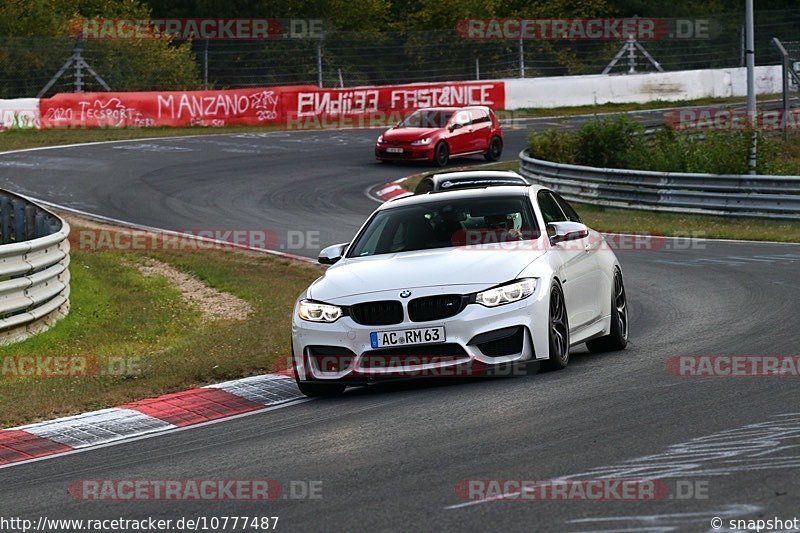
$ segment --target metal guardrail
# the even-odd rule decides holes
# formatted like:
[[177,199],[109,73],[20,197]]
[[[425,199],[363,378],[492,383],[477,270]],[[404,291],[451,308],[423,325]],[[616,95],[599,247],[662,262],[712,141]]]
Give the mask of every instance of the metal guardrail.
[[549,187],[568,200],[604,206],[683,213],[687,212],[731,216],[800,220],[800,176],[728,175],[673,173],[620,169],[606,169],[557,163],[533,158],[524,149],[520,154],[520,173],[531,182]]
[[18,195],[0,189],[0,343],[6,344],[20,340],[46,329],[69,312],[70,277],[68,267],[70,261],[68,236],[70,229],[68,223],[53,213]]

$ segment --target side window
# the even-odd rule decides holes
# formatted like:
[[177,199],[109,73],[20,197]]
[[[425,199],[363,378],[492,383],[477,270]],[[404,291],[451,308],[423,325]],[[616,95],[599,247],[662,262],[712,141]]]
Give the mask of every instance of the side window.
[[470,124],[472,119],[469,111],[459,111],[456,115],[454,122],[462,126],[466,126]]
[[548,191],[543,190],[537,194],[537,198],[545,223],[548,224],[555,222],[560,222],[567,221],[567,218],[562,211],[552,194]]
[[472,116],[472,124],[477,126],[489,121],[488,114],[484,111],[479,109],[475,109],[470,111]]
[[553,193],[554,198],[566,216],[569,221],[574,222],[583,223],[580,217],[570,204],[559,195],[557,193]]

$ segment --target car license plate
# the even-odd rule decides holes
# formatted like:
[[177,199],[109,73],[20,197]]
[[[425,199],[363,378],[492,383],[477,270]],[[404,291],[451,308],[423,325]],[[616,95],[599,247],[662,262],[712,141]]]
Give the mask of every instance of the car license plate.
[[430,327],[428,328],[423,328],[404,330],[384,331],[370,332],[371,345],[373,349],[387,347],[391,347],[422,344],[432,344],[445,342],[445,327]]
[[395,147],[389,147],[385,149],[387,153],[403,153],[403,148]]

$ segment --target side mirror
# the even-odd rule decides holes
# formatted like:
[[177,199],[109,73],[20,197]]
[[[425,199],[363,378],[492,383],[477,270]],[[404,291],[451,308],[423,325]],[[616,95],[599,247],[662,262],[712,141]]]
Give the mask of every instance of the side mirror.
[[589,233],[588,227],[583,224],[575,222],[557,222],[548,224],[548,232],[550,235],[550,243],[553,245],[563,242],[582,239],[587,237]]
[[349,243],[342,243],[330,246],[325,248],[319,253],[318,260],[320,264],[332,265],[339,261],[342,257]]
[[449,131],[452,132],[458,129],[462,128],[462,125],[458,123],[452,123],[448,128]]

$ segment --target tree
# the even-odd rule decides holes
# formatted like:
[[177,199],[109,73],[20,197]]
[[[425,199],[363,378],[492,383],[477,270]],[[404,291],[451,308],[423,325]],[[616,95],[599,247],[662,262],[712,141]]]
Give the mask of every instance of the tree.
[[[136,0],[5,0],[0,6],[0,50],[0,97],[34,97],[71,54],[76,39],[75,30],[80,27],[82,19],[96,17],[100,18],[145,19],[150,17],[150,8]],[[114,91],[162,88],[197,88],[199,84],[198,67],[189,43],[174,43],[167,39],[121,39],[113,40],[85,41],[85,58]],[[68,76],[54,87],[51,92],[72,90]],[[88,76],[86,90],[98,88]]]

